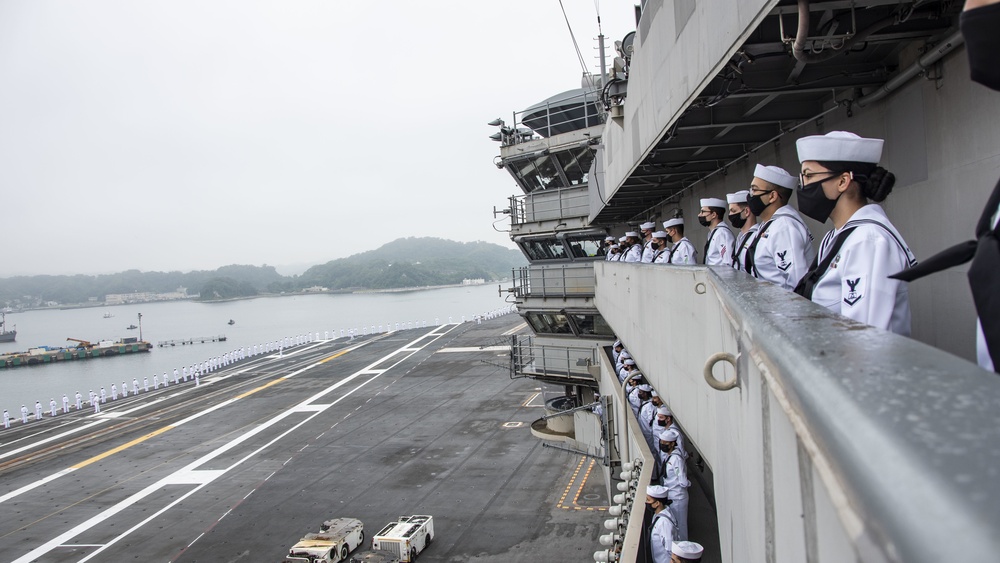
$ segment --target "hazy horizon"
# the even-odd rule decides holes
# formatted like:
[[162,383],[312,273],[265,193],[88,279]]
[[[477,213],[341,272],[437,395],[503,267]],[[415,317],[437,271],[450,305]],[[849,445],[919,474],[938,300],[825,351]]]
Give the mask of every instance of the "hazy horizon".
[[[210,270],[226,264],[316,264],[368,250],[413,233],[454,240],[477,239],[512,248],[504,218],[494,219],[493,208],[507,208],[509,195],[520,193],[509,173],[492,165],[500,146],[487,137],[497,130],[486,123],[580,86],[581,66],[558,4],[513,0],[504,3],[430,2],[279,2],[272,0],[157,1],[101,0],[10,0],[0,4],[0,121],[0,183],[5,189],[5,276],[140,271]],[[588,69],[596,72],[597,4],[579,1],[563,2]],[[634,28],[633,2],[601,3],[603,30],[609,46]]]

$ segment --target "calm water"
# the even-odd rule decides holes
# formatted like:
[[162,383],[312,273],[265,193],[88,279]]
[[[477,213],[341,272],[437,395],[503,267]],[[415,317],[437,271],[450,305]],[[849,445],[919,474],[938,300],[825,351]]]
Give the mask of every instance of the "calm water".
[[[220,303],[201,303],[185,301],[84,309],[32,311],[7,314],[7,327],[17,326],[17,342],[0,344],[0,353],[23,351],[36,346],[65,346],[69,337],[92,341],[110,340],[139,335],[137,330],[126,330],[127,325],[138,324],[138,314],[142,313],[142,337],[155,345],[159,341],[225,334],[228,341],[160,348],[147,353],[0,370],[0,411],[8,408],[13,418],[18,417],[22,403],[32,410],[35,402],[40,400],[47,414],[50,397],[61,406],[61,397],[65,393],[73,403],[75,391],[80,391],[85,401],[89,390],[98,391],[103,385],[110,396],[110,384],[148,377],[152,387],[152,376],[197,363],[237,348],[304,334],[329,331],[339,337],[341,329],[356,328],[360,334],[364,328],[410,323],[431,325],[472,319],[475,315],[502,308],[507,305],[498,294],[497,285],[423,290],[393,293],[347,294],[325,294],[261,298]],[[111,313],[113,318],[103,318],[104,313]],[[236,325],[226,324],[232,318]]]

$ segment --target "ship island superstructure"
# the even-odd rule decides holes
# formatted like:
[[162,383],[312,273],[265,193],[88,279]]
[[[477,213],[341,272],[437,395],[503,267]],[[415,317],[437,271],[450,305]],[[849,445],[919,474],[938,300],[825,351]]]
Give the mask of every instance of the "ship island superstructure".
[[[841,129],[887,140],[882,163],[897,175],[896,190],[883,206],[920,258],[967,238],[1000,171],[1000,97],[971,82],[958,26],[961,3],[944,1],[679,0],[671,3],[643,2],[636,10],[636,30],[616,41],[607,72],[584,76],[581,86],[489,123],[501,148],[494,165],[510,174],[523,192],[509,198],[510,235],[530,264],[515,272],[510,294],[533,334],[512,337],[510,377],[527,377],[565,388],[565,395],[547,402],[547,414],[532,425],[532,433],[547,444],[601,461],[612,518],[594,516],[594,527],[604,534],[594,548],[597,561],[643,561],[647,548],[644,497],[655,463],[617,377],[609,345],[619,337],[672,412],[688,440],[688,474],[706,496],[712,526],[692,527],[691,539],[706,543],[706,561],[749,562],[946,561],[958,541],[964,560],[991,561],[1000,549],[1000,493],[993,476],[1000,463],[1000,381],[974,364],[975,314],[962,268],[912,283],[913,337],[907,338],[850,321],[788,292],[727,267],[667,266],[606,261],[601,242],[650,221],[687,217],[686,233],[700,250],[708,231],[697,226],[699,199],[747,189],[756,162],[797,170],[795,138]],[[817,240],[828,227],[808,222]]]

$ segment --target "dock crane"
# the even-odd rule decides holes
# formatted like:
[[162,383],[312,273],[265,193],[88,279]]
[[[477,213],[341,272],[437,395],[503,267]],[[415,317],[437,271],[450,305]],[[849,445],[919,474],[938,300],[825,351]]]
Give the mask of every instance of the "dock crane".
[[85,348],[93,346],[91,342],[84,340],[73,338],[67,338],[67,342],[68,341],[78,342],[77,348]]

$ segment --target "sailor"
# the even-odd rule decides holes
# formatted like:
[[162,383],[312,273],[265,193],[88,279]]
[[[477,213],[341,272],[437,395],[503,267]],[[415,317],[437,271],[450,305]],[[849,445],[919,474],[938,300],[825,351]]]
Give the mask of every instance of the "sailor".
[[50,410],[50,416],[54,418],[57,414],[57,404],[54,398],[50,398],[50,404],[49,402]]
[[178,378],[179,374],[177,369],[176,366],[173,370],[173,377],[174,383],[175,385],[179,383]]
[[100,407],[100,401],[94,401],[93,405],[94,409],[94,413],[96,414],[101,412]]
[[647,263],[652,263],[653,257],[655,250],[652,246],[653,241],[652,236],[656,226],[655,222],[649,221],[640,225],[640,231],[643,237],[642,244],[642,248],[640,262]]
[[697,252],[692,244],[684,234],[684,222],[683,218],[674,218],[664,222],[664,231],[672,244],[668,257],[668,263],[676,265],[692,265],[697,264]]
[[668,489],[671,502],[670,509],[677,524],[677,540],[687,540],[687,513],[689,497],[688,490],[690,483],[687,476],[685,459],[677,448],[678,432],[670,428],[660,435],[660,476],[661,484]]
[[796,289],[796,293],[856,321],[904,335],[910,335],[910,311],[907,284],[887,277],[917,263],[916,259],[877,201],[882,202],[891,191],[895,180],[894,175],[878,165],[884,144],[882,139],[863,138],[850,132],[834,131],[827,134],[804,137],[796,142],[800,162],[802,186],[798,194],[798,206],[801,213],[822,223],[831,218],[834,228],[823,237],[818,255]]
[[733,227],[739,230],[735,237],[730,259],[732,267],[738,270],[743,270],[747,249],[757,228],[756,217],[749,210],[747,203],[749,195],[749,190],[742,190],[731,194],[727,194],[727,199],[729,210],[728,218]]
[[620,245],[616,243],[609,246],[609,252],[607,260],[610,261],[619,261],[621,257],[620,250]]
[[28,422],[28,410],[25,405],[22,405],[21,410],[21,414],[22,422],[23,424]]
[[123,381],[121,389],[122,389],[122,394],[123,398],[128,396],[128,387],[125,381]]
[[635,386],[635,391],[629,394],[629,398],[634,414],[638,420],[641,420],[640,413],[645,405],[649,403],[653,389],[650,385],[644,383]]
[[117,400],[118,396],[118,391],[116,383],[112,383],[111,387],[112,401]]
[[154,374],[153,378],[154,386],[154,390],[158,389],[159,385],[159,378],[157,374]]
[[106,402],[106,397],[107,395],[104,387],[100,387],[100,402],[102,403]]
[[659,264],[667,264],[670,256],[667,232],[663,231],[656,231],[652,234],[654,251],[652,258],[652,263]]
[[719,198],[701,198],[700,202],[701,207],[698,217],[699,224],[705,227],[711,228],[704,249],[704,265],[729,265],[735,238],[731,230],[724,222],[728,205],[727,201]]
[[612,260],[612,248],[615,244],[616,240],[613,236],[606,236],[604,240],[605,256],[605,260],[609,261]]
[[88,391],[88,398],[87,402],[88,406],[92,406],[95,400],[95,394],[92,389]]
[[162,378],[164,387],[168,387],[169,385],[169,380],[167,372],[164,372]]
[[195,386],[200,386],[200,382],[199,373],[198,371],[194,371],[194,376]]
[[671,548],[672,557],[670,561],[673,563],[687,563],[692,562],[696,563],[701,561],[704,550],[703,546],[695,542],[685,541],[674,541]]
[[81,394],[78,390],[75,395],[75,404],[76,410],[80,410],[82,407],[82,396]]
[[38,420],[42,418],[42,407],[39,401],[36,401],[35,408],[35,419]]
[[645,502],[654,512],[650,529],[650,546],[653,563],[671,563],[671,546],[677,538],[677,525],[676,520],[669,508],[672,502],[669,498],[669,493],[666,487],[659,485],[647,485]]
[[[988,371],[1000,373],[1000,301],[997,297],[997,289],[1000,285],[1000,187],[999,180],[988,198],[974,228],[975,239],[966,241],[946,249],[923,261],[917,266],[893,275],[893,278],[909,282],[933,273],[971,261],[967,273],[973,301],[977,314],[976,327],[976,354],[978,366]],[[996,0],[966,0],[960,19],[960,27],[964,41],[972,81],[992,90],[1000,92],[1000,68],[995,61],[1000,48],[1000,3]]]
[[633,231],[629,231],[625,233],[626,241],[626,245],[623,251],[623,257],[620,261],[629,262],[639,262],[642,254],[642,247],[640,243],[640,236],[638,232]]
[[800,215],[787,204],[799,180],[781,168],[757,164],[755,170],[748,199],[748,206],[760,226],[746,251],[746,259],[743,270],[756,277],[792,291],[808,268],[810,262],[815,254],[812,247],[812,237]]
[[685,460],[689,456],[685,446],[685,439],[683,434],[680,430],[675,421],[669,408],[665,406],[660,406],[657,410],[656,419],[656,423],[654,427],[654,434],[658,440],[663,432],[669,429],[674,430],[677,434],[677,449]]
[[654,433],[653,424],[656,418],[657,403],[659,399],[658,393],[650,387],[651,391],[649,400],[640,404],[638,416],[640,428],[649,447],[651,452],[656,452],[656,440]]
[[10,428],[10,416],[8,410],[5,409],[3,412],[3,419],[4,427],[5,429]]
[[138,395],[139,391],[138,382],[136,378],[133,378],[132,387],[132,394],[134,395]]
[[636,363],[630,357],[623,360],[621,369],[619,372],[618,377],[620,382],[624,382],[632,373],[638,369]]
[[68,398],[66,394],[65,393],[62,397],[62,410],[63,414],[65,414],[69,412],[69,402]]
[[145,377],[144,375],[143,384],[143,390],[144,392],[148,392],[148,377]]
[[617,363],[619,357],[624,348],[623,344],[620,340],[616,340],[613,345],[612,350],[613,359]]

